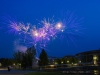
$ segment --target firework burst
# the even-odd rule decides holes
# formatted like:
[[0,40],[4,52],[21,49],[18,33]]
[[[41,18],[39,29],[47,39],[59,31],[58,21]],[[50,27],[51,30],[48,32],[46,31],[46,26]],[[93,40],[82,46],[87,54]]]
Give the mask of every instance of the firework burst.
[[57,22],[55,22],[53,18],[51,19],[46,19],[46,18],[43,20],[39,22],[40,26],[40,27],[37,28],[37,26],[39,26],[39,25],[34,25],[36,26],[30,24],[30,23],[23,24],[25,23],[21,22],[17,22],[13,20],[9,20],[8,29],[9,29],[8,31],[9,33],[20,34],[20,37],[18,38],[23,38],[21,39],[25,41],[23,42],[27,44],[25,45],[30,45],[30,44],[35,46],[35,47],[38,51],[40,47],[41,50],[41,48],[45,48],[49,41],[53,39],[60,38],[62,41],[64,37],[66,40],[68,36],[72,42],[73,41],[74,43],[73,38],[74,40],[74,35],[78,35],[82,32],[79,31],[83,29],[82,28],[80,24],[79,26],[80,22],[80,20],[78,20],[76,16],[75,18],[73,14],[71,14],[68,19],[68,16],[67,18],[65,17],[59,21]]

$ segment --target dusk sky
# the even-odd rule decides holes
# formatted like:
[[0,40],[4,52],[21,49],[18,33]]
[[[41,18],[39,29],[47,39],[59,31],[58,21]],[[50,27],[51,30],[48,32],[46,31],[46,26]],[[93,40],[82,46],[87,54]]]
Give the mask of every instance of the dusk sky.
[[66,55],[74,55],[74,54],[86,51],[92,50],[96,50],[100,48],[100,0],[0,0],[0,57],[13,57],[14,47],[14,41],[15,41],[17,36],[14,36],[16,35],[6,33],[6,29],[3,27],[8,26],[3,23],[6,21],[2,20],[2,17],[6,17],[6,15],[8,15],[12,18],[17,20],[18,21],[26,23],[29,22],[34,25],[35,23],[36,25],[39,21],[36,20],[43,20],[44,16],[46,18],[52,18],[53,15],[55,20],[55,21],[60,19],[61,18],[62,20],[61,14],[64,13],[68,12],[68,11],[72,13],[74,12],[75,16],[76,16],[80,19],[83,18],[82,21],[81,26],[82,24],[83,30],[81,30],[82,34],[79,34],[82,36],[74,36],[75,45],[71,40],[67,38],[66,39],[68,39],[68,43],[65,39],[60,40],[56,40],[50,41],[47,47],[46,53],[47,52],[49,56],[62,57]]

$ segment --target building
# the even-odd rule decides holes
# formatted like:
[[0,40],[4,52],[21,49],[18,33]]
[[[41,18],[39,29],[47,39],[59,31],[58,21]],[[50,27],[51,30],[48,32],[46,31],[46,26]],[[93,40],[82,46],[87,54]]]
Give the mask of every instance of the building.
[[[61,58],[51,57],[49,57],[49,61],[51,63],[43,68],[44,69],[48,71],[64,71],[68,73],[75,73],[73,72],[78,73],[94,73],[95,74],[100,73],[100,50],[91,50],[93,51],[89,51],[78,53],[74,56],[72,55],[68,55]],[[60,62],[62,63],[58,64],[60,63],[57,64],[54,64],[55,60],[59,60],[58,59],[62,60]]]
[[99,50],[95,50],[83,52],[76,54],[77,59],[78,57],[79,63],[81,66],[83,66],[81,65],[90,66],[99,66],[100,64],[100,48]]
[[73,55],[67,55],[63,57],[66,61],[65,62],[63,61],[65,63],[69,64],[70,63],[74,63],[73,59],[75,59],[75,56]]
[[57,57],[48,56],[50,57],[48,57],[49,63],[50,64],[57,64],[56,61]]

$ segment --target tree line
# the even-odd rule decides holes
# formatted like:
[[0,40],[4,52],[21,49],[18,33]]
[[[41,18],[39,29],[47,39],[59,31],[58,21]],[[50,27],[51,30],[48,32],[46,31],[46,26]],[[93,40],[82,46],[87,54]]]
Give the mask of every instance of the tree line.
[[24,52],[18,51],[14,53],[14,58],[17,65],[18,63],[19,67],[20,67],[24,69],[26,69],[26,67],[32,67],[32,62],[34,61],[36,53],[36,50],[34,46],[33,46],[29,48]]
[[[16,52],[14,52],[13,56],[15,57],[13,58],[1,58],[0,61],[1,65],[2,63],[2,67],[6,67],[10,65],[18,65],[20,69],[21,68],[26,69],[26,67],[32,67],[32,62],[36,62],[34,61],[36,54],[36,50],[34,46],[33,46],[29,48],[24,52],[23,52],[19,50]],[[78,59],[74,57],[70,57],[68,58],[64,57],[62,58],[58,58],[53,61],[52,60],[52,64],[67,64],[78,63]],[[50,60],[47,58],[49,58],[47,54],[43,48],[39,56],[38,65],[41,66],[49,65],[50,64]]]

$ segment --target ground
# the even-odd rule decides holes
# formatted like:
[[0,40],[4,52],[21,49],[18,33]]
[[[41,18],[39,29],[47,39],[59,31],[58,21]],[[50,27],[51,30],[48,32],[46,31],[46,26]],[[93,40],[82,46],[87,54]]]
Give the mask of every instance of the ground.
[[[60,72],[58,73],[58,72],[33,72],[33,73],[30,73],[25,75],[80,75],[80,74],[65,74],[65,73],[62,73]],[[86,75],[86,74],[81,74],[81,75]],[[88,75],[88,74],[87,75]]]
[[[28,70],[25,70],[23,71],[23,70],[12,70],[9,73],[8,70],[0,70],[0,75],[80,75],[80,74],[65,74],[61,72],[37,72],[37,71],[28,71]],[[81,74],[81,75],[86,75],[86,74]],[[87,75],[89,75],[87,74]]]
[[49,72],[36,72],[27,74],[25,75],[66,75],[62,73]]
[[8,70],[4,69],[1,70],[0,68],[0,75],[24,75],[31,72],[35,72],[33,71],[29,71],[17,70],[11,70],[9,73]]

